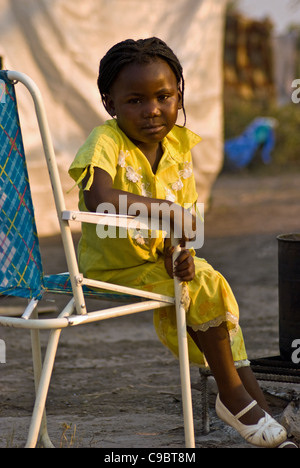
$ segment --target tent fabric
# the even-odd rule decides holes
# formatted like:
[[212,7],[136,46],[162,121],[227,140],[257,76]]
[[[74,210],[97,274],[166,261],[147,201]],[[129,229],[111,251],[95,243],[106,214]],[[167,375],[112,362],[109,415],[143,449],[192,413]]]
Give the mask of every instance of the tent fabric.
[[[195,171],[199,201],[205,203],[209,197],[211,187],[223,163],[222,66],[224,21],[226,0],[146,0],[87,0],[81,3],[70,0],[0,0],[0,55],[4,55],[4,67],[27,73],[38,85],[44,98],[55,148],[61,171],[65,171],[92,128],[106,120],[108,116],[101,105],[96,83],[99,60],[113,44],[127,38],[136,39],[155,35],[166,41],[175,52],[183,64],[186,83],[186,95],[187,127],[202,136],[203,141],[193,153]],[[18,88],[20,113],[25,147],[30,157],[29,169],[42,167],[40,139],[30,97],[26,91]],[[55,234],[56,227],[49,205],[48,195],[44,193],[44,185],[41,181],[41,172],[37,170],[37,180],[31,182],[33,189],[33,198],[37,197],[38,205],[47,206],[48,213],[38,225],[39,235]],[[67,192],[72,183],[63,176],[63,187]]]

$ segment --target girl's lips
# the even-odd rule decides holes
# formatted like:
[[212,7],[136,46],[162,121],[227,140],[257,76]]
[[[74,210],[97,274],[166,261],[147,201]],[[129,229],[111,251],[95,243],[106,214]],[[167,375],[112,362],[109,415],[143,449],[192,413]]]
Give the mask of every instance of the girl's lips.
[[154,125],[144,126],[142,129],[142,130],[147,132],[148,133],[157,133],[163,130],[165,126],[162,124],[158,125]]

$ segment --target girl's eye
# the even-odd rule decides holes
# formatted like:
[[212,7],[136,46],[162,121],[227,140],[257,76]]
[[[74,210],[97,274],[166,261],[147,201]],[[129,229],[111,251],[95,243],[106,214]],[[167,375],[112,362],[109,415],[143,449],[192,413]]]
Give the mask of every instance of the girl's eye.
[[169,95],[161,95],[160,97],[159,95],[159,100],[162,101],[164,101],[168,99],[169,97]]
[[142,101],[138,98],[133,98],[128,100],[129,104],[140,104],[141,102]]

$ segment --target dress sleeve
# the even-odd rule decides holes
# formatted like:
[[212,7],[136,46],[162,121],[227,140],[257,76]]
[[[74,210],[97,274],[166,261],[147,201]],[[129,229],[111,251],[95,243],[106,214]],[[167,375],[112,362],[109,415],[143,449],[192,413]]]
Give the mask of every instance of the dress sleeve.
[[81,184],[89,169],[90,176],[84,190],[89,190],[94,180],[94,168],[97,167],[106,171],[111,177],[113,181],[116,175],[120,147],[117,135],[101,126],[94,129],[78,152],[69,170],[69,174],[75,181],[77,185]]

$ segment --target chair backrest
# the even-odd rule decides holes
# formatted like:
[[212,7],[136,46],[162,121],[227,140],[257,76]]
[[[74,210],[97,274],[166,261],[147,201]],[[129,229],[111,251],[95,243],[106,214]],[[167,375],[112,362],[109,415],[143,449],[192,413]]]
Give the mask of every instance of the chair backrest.
[[0,295],[17,296],[27,298],[38,298],[41,294],[43,278],[42,264],[29,182],[18,112],[14,85],[7,79],[5,71],[0,71]]

